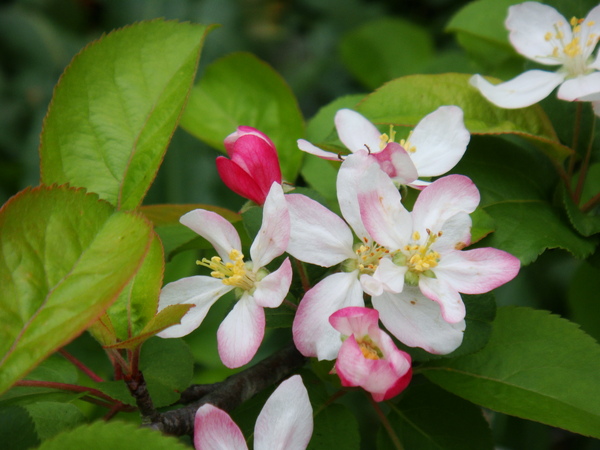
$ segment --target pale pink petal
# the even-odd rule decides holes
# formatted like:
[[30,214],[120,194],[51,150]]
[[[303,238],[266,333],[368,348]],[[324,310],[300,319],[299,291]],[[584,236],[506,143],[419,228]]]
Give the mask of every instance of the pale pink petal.
[[408,269],[407,266],[399,266],[395,264],[388,258],[380,259],[379,265],[374,274],[373,277],[381,283],[384,291],[397,293],[402,291],[404,286],[404,277]]
[[360,114],[350,109],[341,109],[336,114],[334,120],[339,137],[341,141],[350,151],[355,152],[359,150],[370,150],[370,152],[375,153],[380,151],[380,138],[381,134],[375,126],[367,119]]
[[341,344],[340,334],[330,325],[328,318],[337,310],[350,306],[364,306],[363,293],[361,286],[357,278],[357,271],[347,273],[336,273],[327,277],[318,283],[306,293],[300,303],[294,319],[292,330],[295,344],[299,351],[305,356],[316,357],[320,360],[334,360]]
[[417,169],[419,177],[439,176],[447,172],[455,166],[464,154],[470,139],[470,134],[464,125],[463,113],[462,109],[456,106],[442,106],[422,119],[414,129],[410,138],[410,142],[417,150],[409,155]]
[[459,347],[462,342],[465,326],[464,321],[451,325],[442,318],[439,305],[422,294],[417,286],[405,286],[403,292],[398,294],[385,293],[372,299],[373,305],[380,313],[380,319],[390,333],[409,347],[420,347],[431,353],[438,354],[447,354]]
[[495,85],[493,85],[479,75],[475,75],[469,80],[470,84],[477,88],[486,99],[495,105],[502,108],[511,109],[523,108],[534,104],[545,98],[558,86],[564,81],[565,77],[564,73],[557,73],[538,70],[530,70],[519,75],[515,78],[506,82]]
[[236,163],[225,157],[219,156],[216,160],[216,167],[220,177],[223,182],[230,190],[243,197],[253,201],[259,205],[264,203],[266,195],[254,178]]
[[419,174],[411,157],[403,147],[394,142],[389,142],[382,151],[375,153],[371,153],[370,157],[377,161],[380,167],[395,183],[402,184],[410,184],[418,178]]
[[205,404],[198,409],[195,416],[194,433],[194,446],[196,450],[247,450],[247,446],[243,435],[240,429],[226,412],[210,404]]
[[238,301],[220,325],[217,334],[219,354],[224,365],[229,368],[235,368],[240,367],[248,363],[255,355],[261,343],[264,336],[265,326],[265,317],[263,308],[257,304],[249,294],[245,293]]
[[488,292],[511,280],[518,274],[520,266],[520,260],[506,252],[492,248],[481,248],[472,250],[448,253],[443,256],[434,271],[437,277],[459,292],[467,294],[479,294]]
[[380,172],[381,176],[386,176],[372,158],[368,155],[366,151],[359,151],[346,157],[339,170],[336,182],[338,201],[343,217],[361,240],[365,237],[369,237],[363,224],[361,217],[357,198],[359,188],[364,185],[370,183],[370,174],[374,172]]
[[314,155],[327,160],[334,160],[339,161],[340,159],[339,155],[335,153],[322,150],[304,139],[300,139],[296,141],[299,149],[303,151]]
[[168,306],[179,304],[195,304],[183,317],[180,324],[172,326],[158,333],[158,336],[164,338],[175,338],[184,336],[190,333],[200,326],[211,306],[222,296],[234,288],[223,284],[222,280],[206,276],[195,276],[180,279],[164,286],[160,293],[158,309],[160,311]]
[[265,266],[269,263],[276,257],[284,253],[289,242],[290,230],[290,217],[281,185],[274,181],[264,204],[262,224],[260,229],[250,249],[251,260],[255,266],[255,270]]
[[427,240],[427,229],[434,233],[441,231],[446,221],[459,212],[472,213],[480,202],[480,196],[476,186],[468,177],[461,175],[449,175],[437,180],[422,191],[416,201],[412,212],[413,230],[421,233],[421,240]]
[[369,334],[370,327],[378,327],[379,316],[379,312],[373,309],[362,307],[347,307],[334,312],[329,318],[330,324],[340,333],[345,336],[350,336],[354,334],[361,336]]
[[285,196],[287,201],[291,225],[290,239],[288,245],[287,252],[299,260],[312,264],[329,267],[356,256],[352,248],[353,242],[353,235],[347,224],[338,216],[317,202],[301,194],[289,194]]
[[357,203],[366,232],[379,244],[393,251],[403,247],[412,234],[412,219],[410,213],[402,206],[400,194],[389,177],[379,170],[376,166],[372,165],[365,172],[370,183],[363,183],[358,193]]
[[565,42],[571,42],[571,28],[568,21],[557,11],[550,6],[535,2],[527,2],[516,5],[510,6],[507,19],[505,23],[510,32],[509,39],[518,52],[528,58],[543,64],[554,65],[561,64],[560,60],[551,56],[555,45],[552,41],[544,39],[548,32],[555,34],[559,31],[563,32]]
[[265,277],[256,284],[256,289],[252,295],[256,303],[262,307],[276,308],[280,305],[289,291],[292,279],[293,273],[289,258],[286,258],[279,268]]
[[464,212],[459,212],[445,221],[441,229],[442,235],[431,245],[430,249],[439,253],[442,254],[466,247],[470,244],[471,236],[470,232],[472,224],[472,220],[468,213]]
[[419,276],[419,288],[424,295],[439,304],[441,309],[441,313],[444,320],[449,323],[457,323],[463,321],[466,311],[464,304],[460,295],[457,290],[444,280],[437,278],[433,278],[425,276]]
[[307,391],[299,375],[294,375],[280,384],[267,401],[257,419],[254,435],[254,450],[303,450],[307,447],[313,433],[313,413]]
[[559,88],[557,93],[557,97],[562,100],[571,101],[575,100],[579,101],[600,100],[600,72],[593,72],[593,73],[566,80]]
[[237,232],[231,223],[216,213],[209,211],[200,209],[196,209],[185,214],[180,218],[180,222],[210,242],[223,260],[228,262],[231,261],[229,257],[230,251],[234,249],[241,250],[241,242]]

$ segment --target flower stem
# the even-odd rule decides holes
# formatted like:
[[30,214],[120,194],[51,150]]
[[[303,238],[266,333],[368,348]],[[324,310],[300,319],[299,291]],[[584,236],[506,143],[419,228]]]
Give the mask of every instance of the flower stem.
[[104,380],[89,368],[76,358],[64,349],[60,349],[58,352],[65,358],[69,361],[89,377],[92,381],[99,382],[103,382]]
[[89,387],[56,382],[32,380],[22,380],[15,383],[15,386],[28,387],[40,387],[56,389],[79,393],[85,393],[106,401],[113,405],[117,401],[111,397],[96,389]]
[[302,262],[299,260],[294,258],[294,260],[298,274],[300,278],[303,289],[305,293],[309,290],[311,289],[310,281],[309,280]]
[[600,193],[598,193],[582,206],[581,209],[582,212],[586,213],[589,211],[598,204],[600,203]]
[[577,157],[577,149],[580,131],[581,125],[581,119],[582,115],[583,103],[581,102],[576,102],[576,109],[574,129],[573,139],[571,147],[573,151],[573,153],[570,158],[568,170],[568,178],[571,179],[573,175],[576,157]]
[[387,418],[377,403],[373,400],[371,396],[368,396],[371,403],[381,422],[383,426],[386,430],[394,446],[398,450],[405,450],[397,435]]
[[594,139],[595,135],[595,129],[596,117],[594,113],[592,124],[592,129],[584,160],[581,166],[578,180],[576,188],[574,194],[574,200],[576,204],[579,204],[585,181],[589,167]]

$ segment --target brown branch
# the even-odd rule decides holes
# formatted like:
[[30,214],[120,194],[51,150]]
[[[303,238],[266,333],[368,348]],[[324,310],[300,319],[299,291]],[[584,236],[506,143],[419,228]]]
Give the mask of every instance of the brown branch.
[[131,394],[135,399],[142,418],[142,423],[148,424],[152,423],[158,419],[160,415],[156,410],[147,388],[147,386],[143,375],[141,371],[138,371],[134,377],[125,377],[124,380]]
[[279,382],[304,365],[307,360],[291,344],[255,365],[226,379],[205,395],[207,388],[199,388],[198,393],[203,396],[198,400],[184,407],[159,414],[150,427],[172,435],[178,435],[193,434],[195,414],[198,408],[204,404],[209,403],[229,412],[267,387]]

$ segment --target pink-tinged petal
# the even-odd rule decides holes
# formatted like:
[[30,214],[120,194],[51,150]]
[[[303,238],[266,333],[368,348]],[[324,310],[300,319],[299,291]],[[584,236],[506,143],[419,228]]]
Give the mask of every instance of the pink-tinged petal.
[[427,239],[427,229],[434,233],[441,231],[446,221],[459,212],[472,213],[480,202],[480,196],[476,186],[468,177],[461,175],[449,175],[437,180],[422,191],[416,201],[412,212],[413,230],[420,232],[422,240]]
[[370,182],[369,175],[372,171],[380,172],[382,176],[386,176],[376,163],[372,157],[368,155],[366,151],[361,150],[351,155],[348,155],[340,167],[336,181],[338,201],[343,217],[361,240],[365,237],[369,237],[363,224],[360,213],[357,197],[360,186]]
[[542,64],[553,65],[561,64],[560,60],[551,56],[555,45],[552,40],[548,41],[544,38],[549,32],[555,34],[560,30],[564,36],[564,42],[571,42],[571,29],[567,20],[552,7],[536,2],[526,2],[516,5],[510,6],[508,16],[505,24],[510,32],[509,39],[518,52],[528,58]]
[[457,106],[442,106],[422,119],[414,129],[410,138],[410,142],[417,150],[410,155],[420,177],[438,176],[447,172],[457,164],[464,154],[470,139],[470,134],[464,125],[463,110]]
[[531,70],[521,74],[515,78],[506,82],[495,85],[493,85],[479,75],[475,75],[469,80],[470,84],[477,88],[486,99],[495,105],[502,108],[511,109],[523,108],[534,104],[545,98],[558,86],[564,81],[565,75],[561,73],[557,73],[538,70]]
[[232,249],[241,250],[241,242],[237,232],[231,223],[216,213],[209,211],[200,209],[196,209],[185,214],[180,218],[180,222],[210,242],[213,246],[221,258],[225,261],[230,261],[229,254]]
[[344,221],[338,216],[317,202],[301,194],[289,194],[285,196],[288,204],[288,210],[290,215],[291,229],[287,252],[299,260],[312,264],[329,267],[356,256],[352,249],[353,243],[352,232]]
[[345,307],[354,306],[364,306],[363,292],[357,277],[357,271],[347,273],[336,273],[325,278],[307,292],[301,301],[295,316],[292,329],[295,345],[304,356],[316,357],[320,360],[331,360],[335,359],[341,344],[340,334],[330,325],[328,318],[336,311]]
[[313,413],[307,391],[299,375],[294,375],[280,384],[267,401],[257,419],[254,435],[254,450],[303,450],[307,447],[313,433]]
[[280,306],[288,292],[291,284],[293,273],[289,258],[286,258],[280,267],[275,271],[269,274],[257,283],[256,289],[252,295],[255,301],[259,306],[273,308]]
[[418,287],[412,286],[405,286],[403,292],[398,294],[385,293],[372,299],[373,305],[380,313],[381,320],[389,332],[406,345],[412,347],[420,347],[431,353],[438,354],[447,354],[459,347],[462,342],[465,328],[465,321],[454,324],[450,324],[442,318],[439,304],[429,299],[423,295]]
[[465,212],[458,212],[453,216],[446,220],[443,225],[441,230],[442,234],[431,246],[431,250],[443,254],[464,248],[470,244],[471,236],[470,232],[472,224],[472,218]]
[[385,258],[380,260],[379,265],[374,274],[373,277],[381,283],[384,291],[397,293],[402,291],[404,286],[404,277],[408,269],[407,266],[399,266],[393,263],[390,259]]
[[557,95],[558,98],[563,100],[570,101],[579,100],[577,101],[600,100],[600,72],[593,72],[593,73],[566,80],[559,88]]
[[299,149],[303,151],[314,155],[327,160],[332,160],[339,161],[339,157],[336,153],[325,151],[319,148],[307,141],[303,139],[299,139],[297,142]]
[[276,149],[266,141],[260,137],[250,134],[238,138],[234,145],[234,149],[231,155],[231,159],[246,171],[258,184],[266,196],[270,187],[273,182],[281,183],[281,173]]
[[240,429],[226,412],[210,404],[205,404],[198,409],[195,416],[194,433],[194,446],[196,450],[247,450],[247,446],[243,435]]
[[412,230],[412,219],[410,213],[402,206],[400,194],[389,177],[379,170],[377,166],[373,165],[367,169],[365,178],[370,181],[363,183],[358,193],[357,200],[362,222],[367,232],[379,244],[393,251],[403,247],[410,237]]
[[224,145],[227,151],[230,156],[235,152],[234,145],[238,138],[247,135],[253,135],[261,138],[267,142],[273,149],[275,146],[271,140],[267,135],[256,129],[252,127],[248,126],[239,126],[235,132],[226,137],[224,141]]
[[415,166],[414,162],[404,148],[397,143],[393,142],[387,144],[385,148],[379,152],[370,154],[371,158],[377,161],[381,169],[395,182],[399,184],[410,184],[418,178],[419,174]]
[[280,184],[273,182],[268,195],[264,204],[262,224],[260,229],[250,249],[250,254],[256,270],[267,265],[276,257],[284,253],[288,245],[290,234],[290,216],[288,210],[287,203]]
[[200,326],[211,306],[222,296],[233,289],[233,287],[224,285],[220,279],[204,276],[195,276],[180,279],[164,286],[160,293],[158,309],[159,311],[169,306],[177,304],[195,304],[183,317],[180,324],[172,326],[157,334],[160,338],[175,338],[184,336],[190,333]]
[[[444,320],[449,323],[456,323],[460,322],[464,319],[466,312],[464,304],[460,295],[457,290],[444,280],[437,278],[432,278],[425,276],[419,276],[419,288],[424,295],[439,304],[441,309],[441,313]],[[436,272],[434,268],[434,273]]]
[[378,311],[370,308],[360,307],[347,307],[334,312],[329,318],[330,324],[339,332],[343,335],[348,336],[355,334],[360,336],[369,334],[370,327],[378,327],[379,315]]
[[455,290],[467,294],[479,294],[488,292],[511,280],[518,274],[520,267],[520,260],[509,253],[493,248],[480,248],[472,250],[453,252],[442,257],[439,264],[434,270],[437,277],[449,285]]
[[265,325],[265,317],[263,308],[257,304],[251,296],[245,293],[226,317],[219,327],[217,334],[219,354],[224,365],[229,368],[235,368],[240,367],[248,363],[255,355],[264,337]]
[[253,178],[244,169],[234,162],[220,155],[216,160],[216,164],[217,170],[221,179],[226,186],[235,193],[260,205],[264,204],[265,196],[261,188]]
[[350,151],[355,152],[359,150],[369,150],[373,153],[380,151],[380,138],[381,134],[377,128],[367,119],[360,114],[349,109],[341,109],[336,114],[334,120],[339,137],[341,141]]

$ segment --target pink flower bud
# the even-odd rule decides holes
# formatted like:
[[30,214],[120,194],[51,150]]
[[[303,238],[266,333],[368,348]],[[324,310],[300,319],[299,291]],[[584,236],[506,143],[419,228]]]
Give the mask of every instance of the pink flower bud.
[[217,170],[224,183],[234,192],[262,206],[264,203],[273,182],[281,184],[282,178],[276,149],[269,137],[254,128],[246,126],[240,126],[235,132],[231,134],[223,141],[230,159],[219,155],[216,161]]

